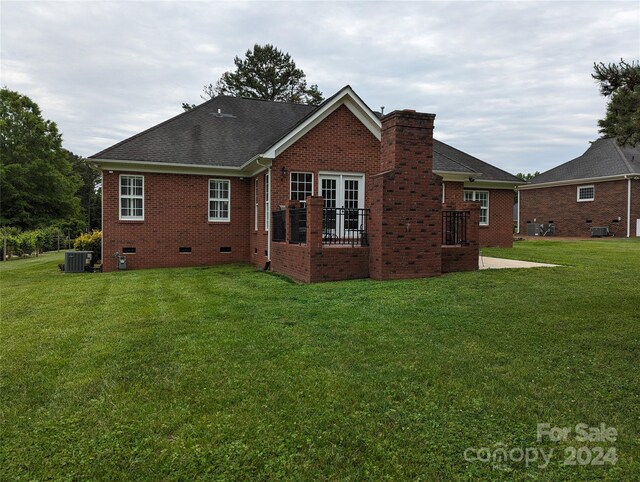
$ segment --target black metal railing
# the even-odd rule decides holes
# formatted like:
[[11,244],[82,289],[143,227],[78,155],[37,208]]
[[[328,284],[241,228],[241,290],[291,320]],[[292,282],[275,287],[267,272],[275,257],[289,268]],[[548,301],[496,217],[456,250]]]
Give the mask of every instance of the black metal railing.
[[323,244],[335,245],[368,246],[368,242],[367,221],[369,217],[370,209],[346,208],[323,208]]
[[298,244],[306,243],[307,237],[307,212],[305,207],[301,208],[290,208],[290,230],[289,243]]
[[459,211],[454,210],[450,211],[442,211],[443,227],[443,234],[442,245],[464,245],[468,244],[467,237],[467,231],[468,221],[470,213],[467,211]]
[[282,242],[286,241],[286,211],[282,210],[278,211],[274,211],[272,214],[272,223],[271,225],[272,241],[277,242]]

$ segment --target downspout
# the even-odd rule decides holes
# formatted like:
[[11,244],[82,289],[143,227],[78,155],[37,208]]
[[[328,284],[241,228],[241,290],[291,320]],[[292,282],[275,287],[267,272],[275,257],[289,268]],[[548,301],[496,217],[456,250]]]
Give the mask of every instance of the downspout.
[[516,224],[517,222],[516,230],[517,234],[520,234],[520,218],[521,204],[521,200],[520,196],[521,192],[518,188],[517,191],[517,217]]
[[627,238],[629,238],[631,233],[631,186],[632,186],[631,182],[631,178],[630,177],[626,180],[628,180],[628,192],[627,213]]
[[[267,214],[269,217],[272,209],[271,202],[271,197],[272,175],[272,170],[270,166],[268,169],[268,179],[269,181],[267,186],[268,190],[269,212]],[[267,262],[270,263],[271,261],[271,237],[270,232],[272,227],[271,224],[271,219],[269,219],[269,229],[267,233]]]
[[[268,178],[269,181],[267,187],[267,198],[269,202],[269,213],[265,213],[266,216],[270,216],[271,206],[271,196],[272,174],[271,163],[267,166],[260,163],[261,158],[257,158],[256,162],[259,166],[267,168]],[[267,264],[270,264],[271,260],[271,238],[270,234],[271,228],[271,220],[269,220],[269,229],[267,233]]]

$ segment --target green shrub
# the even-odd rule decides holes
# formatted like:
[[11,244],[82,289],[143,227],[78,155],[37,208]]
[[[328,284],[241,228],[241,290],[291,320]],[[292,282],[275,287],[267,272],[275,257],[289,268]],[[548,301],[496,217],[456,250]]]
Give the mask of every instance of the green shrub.
[[101,246],[102,234],[100,230],[95,230],[89,233],[84,233],[77,237],[74,242],[74,249],[82,251],[93,251],[95,260],[101,259]]

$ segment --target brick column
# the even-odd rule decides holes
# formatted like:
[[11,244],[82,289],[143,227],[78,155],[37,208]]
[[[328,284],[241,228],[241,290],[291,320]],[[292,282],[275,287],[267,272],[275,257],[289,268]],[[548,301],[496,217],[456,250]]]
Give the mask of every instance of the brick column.
[[433,173],[433,122],[436,115],[406,111],[393,111],[382,119],[381,160],[381,173],[372,178],[372,196],[370,232],[370,276],[375,279],[393,279],[435,276],[441,274],[441,239],[442,233],[441,178]]

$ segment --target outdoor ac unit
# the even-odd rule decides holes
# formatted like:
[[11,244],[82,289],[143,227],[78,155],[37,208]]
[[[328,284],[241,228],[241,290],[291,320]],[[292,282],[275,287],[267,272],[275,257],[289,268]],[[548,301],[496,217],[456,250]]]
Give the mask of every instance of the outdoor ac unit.
[[536,223],[529,223],[525,226],[527,226],[527,236],[539,236],[540,234],[540,224]]
[[69,251],[65,253],[65,258],[64,269],[65,273],[82,273],[86,271],[85,267],[90,266],[92,261],[93,251]]
[[608,236],[609,234],[609,228],[607,227],[591,227],[591,237],[599,237]]

